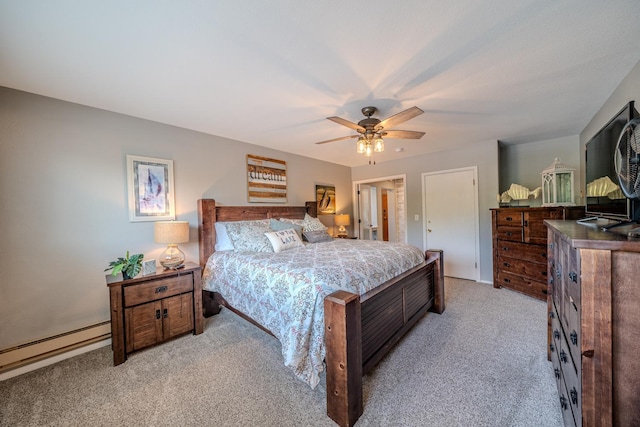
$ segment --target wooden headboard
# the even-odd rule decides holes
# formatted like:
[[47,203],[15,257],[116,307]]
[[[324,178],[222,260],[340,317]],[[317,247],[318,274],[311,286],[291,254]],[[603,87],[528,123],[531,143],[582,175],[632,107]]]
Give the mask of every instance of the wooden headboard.
[[317,205],[315,201],[305,203],[305,206],[216,206],[215,200],[211,199],[198,199],[198,224],[199,246],[199,262],[203,269],[208,259],[214,251],[216,239],[215,229],[214,225],[216,221],[236,221],[266,219],[272,218],[276,219],[280,218],[303,219],[306,213],[313,217],[317,217]]

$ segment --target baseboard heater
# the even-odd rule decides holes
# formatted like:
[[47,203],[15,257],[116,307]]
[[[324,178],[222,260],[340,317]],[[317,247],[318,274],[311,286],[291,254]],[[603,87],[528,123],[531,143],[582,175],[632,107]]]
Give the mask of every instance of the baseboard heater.
[[0,351],[0,374],[19,368],[78,349],[110,339],[111,335],[110,321],[106,321],[64,333],[5,349]]

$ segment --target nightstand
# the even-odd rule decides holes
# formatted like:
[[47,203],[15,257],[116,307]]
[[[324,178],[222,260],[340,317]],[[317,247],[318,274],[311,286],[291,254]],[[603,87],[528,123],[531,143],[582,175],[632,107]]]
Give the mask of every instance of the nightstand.
[[110,295],[112,346],[115,366],[125,362],[129,353],[161,343],[177,336],[192,332],[195,336],[203,331],[201,269],[199,265],[188,262],[179,270],[164,270],[159,266],[154,274],[123,280],[118,276],[106,275]]
[[356,236],[344,235],[337,235],[334,237],[338,238],[349,239],[357,239],[357,237]]

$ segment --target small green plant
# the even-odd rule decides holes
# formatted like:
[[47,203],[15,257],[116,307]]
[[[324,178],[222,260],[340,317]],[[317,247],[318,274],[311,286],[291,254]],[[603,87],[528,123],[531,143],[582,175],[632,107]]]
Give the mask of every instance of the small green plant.
[[141,270],[142,266],[142,262],[144,255],[142,254],[129,255],[129,251],[127,251],[124,258],[120,257],[116,260],[111,262],[107,268],[103,271],[113,270],[111,275],[115,276],[119,273],[122,273],[123,279],[127,279],[135,277]]

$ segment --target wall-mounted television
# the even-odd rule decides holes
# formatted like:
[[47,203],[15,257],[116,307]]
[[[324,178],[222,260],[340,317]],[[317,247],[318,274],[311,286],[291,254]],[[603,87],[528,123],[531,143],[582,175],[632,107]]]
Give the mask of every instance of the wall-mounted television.
[[586,143],[585,156],[586,165],[585,174],[585,210],[588,217],[600,218],[625,222],[640,221],[640,201],[627,199],[620,188],[614,164],[614,154],[619,137],[623,127],[631,120],[639,115],[638,111],[634,108],[634,101],[630,101],[601,129]]

